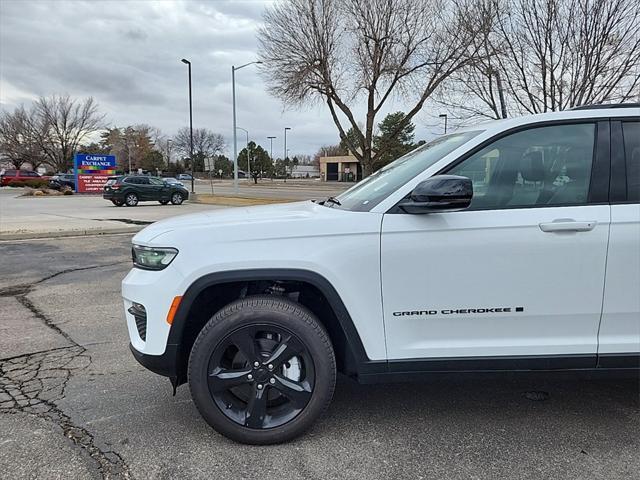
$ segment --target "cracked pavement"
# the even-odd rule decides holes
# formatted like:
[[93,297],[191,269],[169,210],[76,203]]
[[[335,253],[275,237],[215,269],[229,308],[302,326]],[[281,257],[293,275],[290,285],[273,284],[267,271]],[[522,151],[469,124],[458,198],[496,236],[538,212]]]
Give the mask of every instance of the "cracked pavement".
[[359,385],[341,378],[330,410],[305,437],[285,445],[254,447],[235,444],[210,429],[199,416],[184,385],[173,398],[169,382],[140,367],[130,355],[119,294],[120,282],[130,267],[130,234],[7,242],[0,243],[0,478],[263,478],[295,479],[432,478],[578,478],[625,479],[634,477],[640,468],[640,406],[638,378],[589,379],[570,377],[437,378],[423,384]]

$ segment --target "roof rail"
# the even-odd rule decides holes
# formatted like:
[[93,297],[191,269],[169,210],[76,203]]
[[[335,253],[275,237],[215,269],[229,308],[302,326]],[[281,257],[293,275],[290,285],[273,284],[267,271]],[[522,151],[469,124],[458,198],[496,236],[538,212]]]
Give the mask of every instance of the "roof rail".
[[570,109],[571,110],[582,110],[605,109],[630,108],[640,108],[640,103],[619,103],[615,104],[598,104],[577,106]]

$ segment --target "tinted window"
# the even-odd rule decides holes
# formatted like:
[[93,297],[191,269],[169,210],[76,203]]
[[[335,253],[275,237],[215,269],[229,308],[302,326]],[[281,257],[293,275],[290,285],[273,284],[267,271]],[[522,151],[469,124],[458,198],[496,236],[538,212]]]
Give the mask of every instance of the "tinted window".
[[623,122],[623,131],[626,162],[627,190],[627,201],[640,202],[640,122]]
[[153,185],[164,185],[164,183],[162,180],[155,178],[149,178],[148,181]]
[[124,183],[134,184],[138,184],[140,183],[138,178],[136,177],[128,177],[123,180]]
[[6,171],[2,174],[5,176],[16,176],[16,170],[4,170]]
[[453,168],[448,173],[467,177],[472,180],[474,193],[471,209],[484,209],[583,204],[587,202],[594,148],[595,132],[595,124],[577,124],[534,128],[508,135],[497,140]]
[[36,172],[30,171],[22,171],[21,174],[22,176],[31,177],[39,177],[39,176]]

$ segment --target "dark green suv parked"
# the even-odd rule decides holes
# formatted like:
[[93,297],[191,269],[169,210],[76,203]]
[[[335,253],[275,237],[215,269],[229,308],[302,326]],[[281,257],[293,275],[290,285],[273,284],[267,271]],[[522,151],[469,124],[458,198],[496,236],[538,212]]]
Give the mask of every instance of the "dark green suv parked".
[[160,178],[141,175],[139,176],[125,176],[109,177],[104,187],[103,198],[110,200],[115,206],[135,206],[141,201],[158,201],[165,206],[170,202],[175,205],[181,205],[184,200],[188,199],[189,193],[184,187],[179,184],[166,182]]

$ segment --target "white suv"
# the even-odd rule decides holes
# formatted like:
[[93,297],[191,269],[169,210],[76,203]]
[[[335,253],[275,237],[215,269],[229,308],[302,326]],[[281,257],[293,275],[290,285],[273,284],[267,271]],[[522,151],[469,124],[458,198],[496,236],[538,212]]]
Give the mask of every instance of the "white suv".
[[175,387],[188,381],[194,401],[205,420],[222,434],[241,442],[261,444],[280,442],[300,434],[322,413],[332,398],[337,370],[364,383],[417,378],[433,372],[590,370],[637,369],[640,365],[640,104],[611,107],[590,107],[493,122],[439,137],[385,167],[334,199],[207,212],[172,218],[147,227],[133,238],[133,267],[122,286],[132,353],[145,367],[170,378]]

